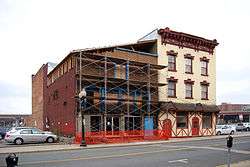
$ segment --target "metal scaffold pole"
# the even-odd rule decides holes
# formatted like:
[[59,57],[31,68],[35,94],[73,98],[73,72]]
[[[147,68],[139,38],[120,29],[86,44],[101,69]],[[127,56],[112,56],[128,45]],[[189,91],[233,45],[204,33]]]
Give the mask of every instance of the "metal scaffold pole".
[[106,119],[107,115],[107,58],[105,55],[104,62],[104,118],[103,116],[104,120],[104,129],[105,133],[103,134],[106,134],[106,123],[107,117]]
[[125,72],[126,70],[125,75],[127,76],[125,76],[127,83],[127,114],[128,120],[127,118],[126,124],[129,131],[129,122],[130,108],[130,95],[129,97],[130,92],[130,88],[129,85],[130,87],[129,76],[129,60],[127,60],[126,65]]

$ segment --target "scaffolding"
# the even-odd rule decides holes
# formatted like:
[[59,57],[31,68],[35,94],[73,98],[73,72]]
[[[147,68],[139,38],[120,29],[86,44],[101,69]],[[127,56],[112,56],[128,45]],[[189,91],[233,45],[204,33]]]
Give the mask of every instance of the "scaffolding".
[[[158,130],[158,117],[159,111],[158,88],[165,85],[164,83],[159,83],[158,78],[158,71],[167,67],[147,62],[141,62],[134,60],[128,55],[128,59],[123,59],[105,54],[96,54],[80,51],[76,56],[76,91],[77,95],[83,88],[86,90],[86,101],[80,105],[84,112],[85,120],[85,134],[87,144],[117,142],[128,142],[132,140],[146,140],[163,138],[167,140],[167,136]],[[80,132],[76,135],[77,140],[80,141]],[[80,107],[78,107],[78,111],[80,111]]]

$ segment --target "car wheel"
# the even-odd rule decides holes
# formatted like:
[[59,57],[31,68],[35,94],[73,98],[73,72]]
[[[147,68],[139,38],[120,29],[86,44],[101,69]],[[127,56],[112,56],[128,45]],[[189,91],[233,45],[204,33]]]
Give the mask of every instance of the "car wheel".
[[221,135],[221,134],[220,130],[218,133],[217,131],[217,135]]
[[14,142],[16,145],[20,145],[23,144],[23,139],[19,138],[18,138],[14,140]]
[[52,137],[48,137],[46,141],[48,142],[46,143],[53,143],[54,142],[54,138]]
[[247,126],[246,131],[250,131],[250,128],[248,127]]
[[233,135],[234,133],[234,131],[231,131],[230,134]]

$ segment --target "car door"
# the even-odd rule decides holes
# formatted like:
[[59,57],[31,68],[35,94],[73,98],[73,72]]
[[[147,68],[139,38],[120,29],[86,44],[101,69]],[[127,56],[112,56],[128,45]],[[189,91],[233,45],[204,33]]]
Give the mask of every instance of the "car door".
[[222,129],[223,133],[221,134],[228,134],[229,128],[229,127],[225,125]]
[[32,142],[38,143],[39,142],[44,142],[45,140],[44,141],[45,136],[43,132],[41,130],[37,129],[32,129],[32,134],[33,132],[32,138]]
[[32,130],[30,129],[22,129],[24,130],[20,130],[20,136],[23,140],[24,143],[28,143],[32,142]]
[[224,134],[230,134],[231,130],[230,126],[226,126],[227,128],[226,129],[226,133]]

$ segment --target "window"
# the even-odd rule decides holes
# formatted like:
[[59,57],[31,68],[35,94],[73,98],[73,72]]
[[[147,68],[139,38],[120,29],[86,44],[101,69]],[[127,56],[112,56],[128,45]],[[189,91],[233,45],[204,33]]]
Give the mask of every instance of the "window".
[[117,78],[117,65],[118,64],[114,63],[114,78]]
[[90,126],[91,132],[97,132],[101,131],[101,127],[102,123],[101,120],[101,116],[91,116],[90,118],[90,122],[91,128]]
[[201,99],[206,100],[208,99],[208,85],[201,85]]
[[185,112],[177,112],[176,116],[177,118],[177,128],[187,128],[187,124],[188,126],[187,121],[187,113]]
[[203,61],[205,60],[201,61],[201,75],[207,76],[208,74],[208,61]]
[[23,130],[19,133],[22,134],[32,134],[32,130]]
[[126,116],[125,119],[125,130],[141,130],[142,122],[141,117],[139,116]]
[[106,132],[107,130],[106,134],[111,135],[119,135],[120,122],[120,118],[115,116],[110,116],[106,117]]
[[192,59],[190,58],[185,58],[185,73],[189,73],[192,74]]
[[172,55],[168,55],[168,70],[171,71],[176,71],[176,56]]
[[208,128],[212,128],[212,117],[211,113],[204,113],[202,116],[202,125],[203,129]]
[[186,93],[186,98],[193,98],[192,88],[192,84],[191,83],[187,83],[185,84],[186,88],[185,91],[186,89],[185,95]]
[[53,93],[53,100],[57,100],[59,98],[58,91],[59,90],[55,90]]
[[176,82],[174,81],[168,81],[168,97],[176,97]]
[[42,134],[43,132],[41,130],[37,129],[32,129],[32,133],[35,134]]

